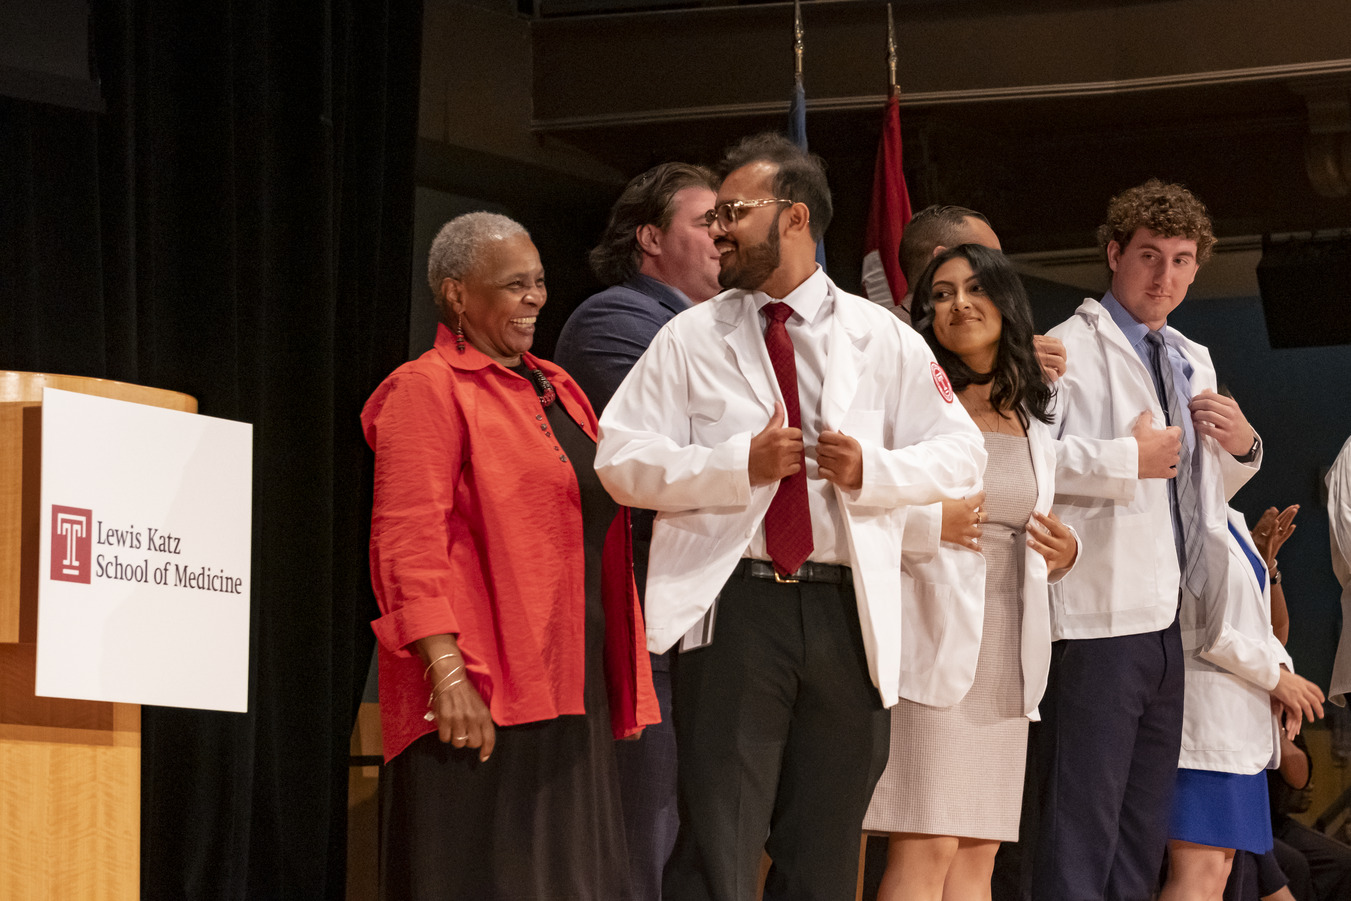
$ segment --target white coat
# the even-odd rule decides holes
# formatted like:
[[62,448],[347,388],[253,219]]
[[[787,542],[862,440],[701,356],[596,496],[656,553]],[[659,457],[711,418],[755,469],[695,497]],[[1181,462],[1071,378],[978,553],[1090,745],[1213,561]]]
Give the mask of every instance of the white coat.
[[1269,577],[1259,586],[1257,575],[1244,550],[1244,545],[1259,557],[1241,513],[1230,509],[1227,516],[1242,539],[1228,538],[1227,603],[1210,622],[1197,616],[1206,611],[1188,606],[1182,610],[1182,637],[1186,686],[1179,767],[1248,775],[1279,763],[1280,744],[1278,719],[1271,710],[1269,691],[1278,683],[1281,664],[1293,671],[1291,659],[1271,629]]
[[[658,511],[653,530],[645,605],[649,650],[663,653],[704,616],[747,548],[778,486],[750,486],[748,468],[750,440],[769,420],[781,396],[765,346],[760,319],[751,293],[734,289],[677,316],[663,328],[619,388],[601,418],[595,467],[604,485],[619,503]],[[937,382],[947,383],[924,340],[885,311],[862,298],[845,293],[827,280],[834,301],[821,403],[822,426],[854,436],[863,448],[863,486],[855,492],[834,488],[845,526],[861,628],[871,676],[885,707],[896,703],[901,663],[903,605],[913,601],[901,591],[901,545],[908,508],[976,491],[986,458],[979,432],[961,406],[942,395]]]
[[1347,440],[1327,474],[1328,511],[1332,566],[1342,588],[1341,601],[1343,624],[1334,662],[1329,697],[1340,706],[1346,706],[1346,695],[1351,692],[1351,440]]
[[[1070,366],[1057,384],[1056,407],[1057,464],[1055,513],[1079,532],[1080,558],[1074,572],[1051,587],[1053,640],[1108,637],[1162,630],[1171,624],[1177,609],[1180,583],[1166,479],[1138,479],[1138,449],[1131,430],[1142,411],[1152,412],[1155,427],[1162,428],[1167,422],[1147,368],[1106,309],[1097,301],[1087,298],[1072,317],[1048,333],[1064,342]],[[1240,463],[1210,436],[1196,435],[1200,455],[1200,501],[1206,529],[1205,548],[1207,572],[1223,574],[1228,566],[1226,515],[1228,499],[1257,471],[1261,457],[1249,464]],[[1179,348],[1192,367],[1191,392],[1216,388],[1216,374],[1207,349],[1165,325],[1168,342]],[[1212,577],[1204,603],[1223,609],[1226,580]]]
[[[982,553],[953,543],[940,542],[933,519],[941,523],[941,504],[911,513],[912,520],[922,516],[931,521],[928,528],[912,528],[916,541],[907,540],[902,559],[903,586],[917,600],[903,609],[903,641],[900,695],[916,703],[944,707],[960,702],[973,683],[982,638],[986,563]],[[1021,662],[1023,677],[1023,713],[1033,719],[1046,686],[1050,660],[1051,630],[1047,564],[1041,554],[1025,545],[1022,590]],[[1055,486],[1056,446],[1050,426],[1031,419],[1027,434],[1036,488],[1035,512],[1051,512]],[[929,547],[919,547],[919,535],[932,539]],[[1073,567],[1053,575],[1057,581],[1072,571]]]

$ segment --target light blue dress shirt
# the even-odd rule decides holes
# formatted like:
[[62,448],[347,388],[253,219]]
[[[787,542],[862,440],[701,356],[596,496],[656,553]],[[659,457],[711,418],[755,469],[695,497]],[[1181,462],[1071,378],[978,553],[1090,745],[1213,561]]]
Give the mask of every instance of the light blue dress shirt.
[[[1150,374],[1157,395],[1166,416],[1168,412],[1162,389],[1155,378],[1151,350],[1146,336],[1150,330],[1147,325],[1136,319],[1109,291],[1100,302],[1124,334]],[[1167,350],[1168,362],[1172,369],[1175,390],[1180,391],[1189,401],[1192,396],[1191,379],[1194,371],[1173,340],[1175,333],[1165,325],[1163,329]],[[1180,423],[1169,422],[1168,425],[1181,426],[1188,451],[1194,452],[1196,446],[1194,429],[1189,412],[1184,408],[1184,421]]]

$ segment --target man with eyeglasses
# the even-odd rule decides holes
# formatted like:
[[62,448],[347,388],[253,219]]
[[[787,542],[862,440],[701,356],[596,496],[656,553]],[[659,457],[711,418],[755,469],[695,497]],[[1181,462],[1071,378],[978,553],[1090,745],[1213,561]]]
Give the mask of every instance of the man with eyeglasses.
[[[588,258],[594,273],[608,287],[584,301],[566,322],[557,345],[555,361],[573,376],[599,414],[662,326],[679,313],[719,292],[719,258],[703,218],[714,199],[717,183],[712,172],[704,167],[671,161],[657,165],[631,180],[612,208],[607,228]],[[676,751],[671,719],[670,655],[652,654],[651,665],[663,722],[647,728],[639,739],[615,745],[634,901],[661,901],[661,875],[674,843],[678,820],[675,795]],[[635,509],[632,519],[633,558],[640,599],[645,585],[653,512]]]
[[740,901],[755,894],[762,849],[773,861],[765,886],[765,898],[846,899],[853,897],[862,816],[888,755],[886,707],[896,702],[901,662],[901,546],[907,507],[976,491],[986,456],[977,429],[954,402],[951,388],[922,339],[887,312],[836,287],[815,264],[815,251],[832,213],[830,194],[821,162],[778,135],[758,135],[733,146],[720,168],[725,177],[706,219],[719,252],[722,294],[668,322],[616,393],[602,417],[596,471],[619,502],[656,510],[646,600],[649,649],[660,652],[680,642],[674,666],[675,722],[679,759],[680,832],[662,887],[667,901]]

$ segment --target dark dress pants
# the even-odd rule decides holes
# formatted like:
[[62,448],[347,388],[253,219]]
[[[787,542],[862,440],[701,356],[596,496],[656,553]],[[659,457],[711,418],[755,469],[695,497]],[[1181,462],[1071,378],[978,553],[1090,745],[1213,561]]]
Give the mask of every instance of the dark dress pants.
[[673,672],[680,825],[675,850],[664,875],[663,896],[666,901],[744,901],[754,896],[762,848],[773,860],[763,897],[799,901],[847,901],[854,897],[862,818],[887,759],[890,723],[868,673],[852,585],[808,583],[784,584],[734,575],[720,595],[711,645],[676,655]]
[[[1306,889],[1311,901],[1344,901],[1351,898],[1351,847],[1288,817],[1276,827],[1277,842],[1284,842],[1307,863],[1311,891]],[[1293,893],[1295,880],[1291,877]]]
[[1044,724],[1037,730],[1036,751],[1043,795],[1031,896],[1041,901],[1149,901],[1155,891],[1165,848],[1180,747],[1184,680],[1180,632],[1176,619],[1170,627],[1157,632],[1097,639],[1062,640],[1053,644],[1050,677],[1041,708]]
[[673,848],[678,826],[676,791],[677,754],[674,728],[672,724],[671,675],[668,655],[651,656],[654,687],[660,708],[662,722],[647,726],[639,740],[615,742],[615,756],[618,770],[631,877],[635,901],[661,901],[662,873]]
[[[673,847],[678,826],[676,791],[677,753],[672,715],[671,654],[654,654],[650,657],[654,687],[662,722],[646,727],[638,740],[615,742],[615,748],[634,901],[661,901],[662,874]],[[645,596],[653,513],[636,509],[633,513],[633,553],[636,581],[641,599]]]
[[[1300,855],[1288,846],[1276,839],[1274,848],[1261,855],[1240,849],[1236,851],[1223,895],[1223,901],[1258,901],[1288,885],[1296,901],[1308,900],[1308,867]],[[1283,865],[1291,865],[1291,875],[1287,877]],[[1302,866],[1302,876],[1298,869]]]

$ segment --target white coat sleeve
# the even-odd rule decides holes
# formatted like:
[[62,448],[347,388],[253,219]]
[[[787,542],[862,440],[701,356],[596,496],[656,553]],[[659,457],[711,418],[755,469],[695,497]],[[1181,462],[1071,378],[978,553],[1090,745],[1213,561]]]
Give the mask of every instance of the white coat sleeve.
[[663,329],[626,377],[601,416],[595,468],[605,488],[619,504],[667,512],[714,507],[745,507],[751,499],[748,465],[751,431],[741,432],[712,447],[691,444],[688,413],[690,396],[686,355],[670,329]]
[[860,439],[863,461],[862,486],[857,492],[843,492],[850,506],[882,508],[932,504],[946,498],[959,498],[979,489],[986,459],[982,436],[963,407],[954,400],[945,400],[934,380],[932,352],[915,332],[904,333],[895,407],[887,412],[886,447]]
[[942,503],[928,505],[912,507],[907,513],[904,532],[902,538],[902,553],[908,559],[918,562],[930,560],[940,547],[942,520]]
[[1089,402],[1086,398],[1077,397],[1078,383],[1067,374],[1057,384],[1053,410],[1056,439],[1056,469],[1055,478],[1057,495],[1100,498],[1128,504],[1134,497],[1139,478],[1138,445],[1133,437],[1103,438],[1074,434],[1075,402]]
[[1279,666],[1289,659],[1277,642],[1275,648],[1267,638],[1253,638],[1242,634],[1229,623],[1224,622],[1215,640],[1198,653],[1201,658],[1268,691],[1274,688],[1279,680]]
[[[1274,635],[1268,622],[1260,632],[1249,627],[1246,634],[1237,627],[1241,611],[1270,610],[1269,584],[1265,585],[1259,598],[1255,584],[1248,577],[1238,578],[1232,572],[1227,576],[1229,589],[1223,609],[1215,611],[1221,616],[1218,628],[1209,630],[1213,636],[1198,652],[1201,658],[1270,692],[1279,682],[1279,667],[1290,662],[1289,656]],[[1251,566],[1246,560],[1232,559],[1230,566]],[[1231,547],[1230,558],[1237,557]],[[1231,534],[1230,544],[1237,543]]]
[[1219,453],[1221,474],[1224,486],[1226,501],[1231,500],[1241,487],[1246,484],[1259,469],[1263,458],[1263,448],[1259,445],[1257,456],[1251,463],[1240,463],[1234,456],[1221,449]]
[[1349,440],[1339,453],[1328,473],[1326,482],[1328,499],[1327,510],[1329,524],[1331,561],[1334,572],[1345,593],[1351,589],[1351,440]]
[[1343,624],[1337,647],[1328,694],[1335,704],[1345,706],[1347,693],[1351,693],[1351,439],[1339,453],[1327,475],[1327,510],[1329,521],[1330,547],[1332,568],[1342,587]]

